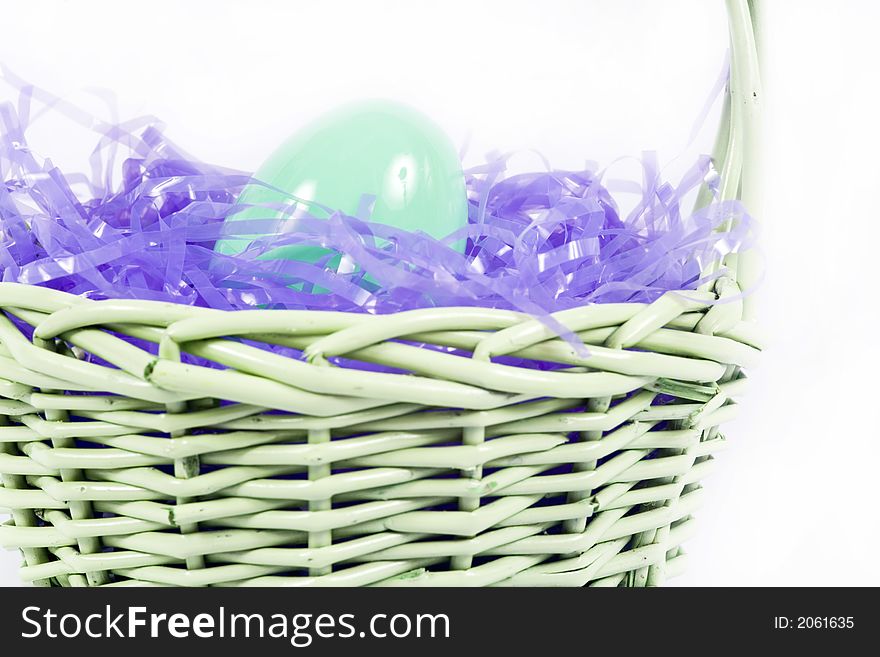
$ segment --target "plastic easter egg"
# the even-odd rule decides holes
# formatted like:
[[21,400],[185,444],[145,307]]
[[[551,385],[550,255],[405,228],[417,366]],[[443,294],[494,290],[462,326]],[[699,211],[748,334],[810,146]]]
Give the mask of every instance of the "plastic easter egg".
[[[299,199],[295,211],[305,210],[314,217],[326,218],[329,214],[322,206],[356,217],[365,194],[376,197],[370,220],[410,231],[422,231],[436,238],[442,238],[467,224],[467,198],[460,160],[449,138],[436,124],[415,109],[388,101],[369,101],[346,106],[328,114],[306,127],[275,151],[254,175],[256,179]],[[292,203],[290,197],[263,186],[250,185],[241,194],[238,202],[243,205]],[[326,253],[322,248],[310,246],[285,246],[267,253],[263,259],[283,259],[313,262]],[[229,216],[226,221],[273,218],[278,212],[263,207],[248,207]],[[216,252],[228,255],[242,252],[251,241],[243,237],[220,240],[215,247]]]

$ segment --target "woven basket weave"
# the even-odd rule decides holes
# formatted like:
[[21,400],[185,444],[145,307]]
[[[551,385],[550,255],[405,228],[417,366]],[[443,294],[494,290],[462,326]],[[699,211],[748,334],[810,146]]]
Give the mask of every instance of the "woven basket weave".
[[[733,415],[745,379],[740,370],[754,361],[761,346],[741,290],[751,274],[741,255],[736,274],[719,278],[710,289],[667,294],[651,304],[624,303],[586,306],[554,315],[589,346],[586,358],[536,320],[515,312],[475,308],[426,309],[384,316],[308,311],[259,310],[230,312],[145,301],[92,301],[47,289],[0,282],[0,507],[11,509],[12,519],[0,528],[0,543],[23,551],[22,579],[41,585],[166,585],[641,586],[658,584],[683,568],[681,544],[690,535],[701,492],[698,482],[725,441],[717,426]],[[747,125],[736,96],[755,83],[741,65],[741,42],[755,50],[750,27],[734,38],[729,129],[722,130],[720,161],[731,163]],[[393,369],[376,371],[331,365],[334,356]],[[305,351],[305,361],[260,347],[275,344]],[[158,344],[158,355],[137,346],[123,336]],[[564,365],[552,372],[529,367],[529,360]],[[730,0],[730,7],[749,18],[747,3]],[[181,361],[182,352],[202,359],[198,365]],[[735,191],[747,185],[736,176]]]

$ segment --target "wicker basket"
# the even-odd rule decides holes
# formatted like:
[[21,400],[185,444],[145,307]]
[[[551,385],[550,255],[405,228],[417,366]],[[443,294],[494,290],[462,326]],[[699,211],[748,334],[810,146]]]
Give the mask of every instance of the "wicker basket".
[[[732,416],[745,379],[739,370],[755,361],[760,346],[742,290],[755,278],[752,258],[742,255],[710,289],[666,294],[651,305],[630,303],[585,306],[555,314],[590,347],[586,359],[535,319],[514,312],[475,308],[428,309],[383,316],[324,312],[268,310],[227,312],[158,302],[92,301],[44,288],[0,283],[0,507],[11,509],[12,519],[0,528],[0,543],[23,551],[22,579],[41,585],[168,585],[641,586],[658,584],[683,568],[681,544],[693,531],[692,513],[701,499],[700,481],[724,441],[717,425]],[[722,195],[749,196],[755,182],[741,172],[753,145],[757,82],[752,25],[746,1],[730,0],[733,52],[729,103],[715,155],[723,166]],[[334,356],[392,368],[397,373],[334,366],[327,361]],[[304,350],[306,361],[261,348],[262,343]],[[565,365],[553,372],[528,367],[528,360]],[[126,340],[123,336],[158,344],[157,355]],[[419,345],[449,346],[473,356],[469,358]],[[199,365],[181,361],[182,351],[204,360]]]

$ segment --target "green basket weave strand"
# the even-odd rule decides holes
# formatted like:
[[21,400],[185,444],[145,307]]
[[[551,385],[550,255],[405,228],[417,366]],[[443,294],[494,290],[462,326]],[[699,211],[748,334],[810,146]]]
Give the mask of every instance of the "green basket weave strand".
[[[590,347],[586,358],[537,320],[515,312],[476,308],[427,309],[384,316],[310,311],[223,311],[146,301],[93,301],[48,289],[0,282],[0,505],[13,516],[0,530],[0,544],[23,551],[22,579],[43,586],[159,585],[654,586],[683,568],[681,544],[690,535],[701,492],[698,484],[724,440],[717,426],[733,415],[745,380],[740,370],[754,362],[760,347],[749,298],[740,295],[755,279],[754,255],[747,253],[725,263],[731,272],[703,290],[667,294],[651,304],[626,303],[586,306],[554,315]],[[758,85],[752,20],[746,0],[730,0],[733,74],[715,157],[722,166],[721,196],[754,202],[758,179],[752,167]],[[553,372],[497,362],[502,355],[563,365]],[[336,356],[391,368],[402,373],[338,367],[327,361]],[[259,343],[303,349],[306,362],[267,351]],[[182,352],[221,365],[219,369],[181,362]],[[133,345],[123,335],[158,344],[157,355]],[[417,345],[451,346],[471,358]]]

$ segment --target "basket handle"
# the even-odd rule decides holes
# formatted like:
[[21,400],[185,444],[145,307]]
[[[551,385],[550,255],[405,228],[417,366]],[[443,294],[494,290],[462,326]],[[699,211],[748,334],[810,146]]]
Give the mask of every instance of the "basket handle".
[[[726,0],[730,38],[730,76],[721,121],[712,156],[720,172],[719,197],[723,200],[739,199],[751,213],[759,211],[761,196],[760,146],[761,140],[760,110],[763,98],[757,37],[760,33],[761,15],[761,0]],[[707,273],[714,273],[722,264],[727,267],[741,290],[752,290],[760,275],[759,254],[753,249],[727,256],[723,263],[712,263]],[[753,319],[753,297],[744,296],[743,301],[743,319]],[[706,205],[711,199],[710,193],[705,187],[697,198],[697,208]]]

